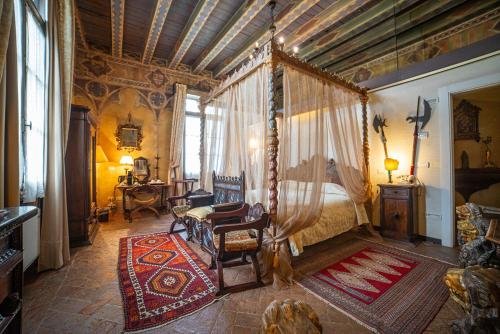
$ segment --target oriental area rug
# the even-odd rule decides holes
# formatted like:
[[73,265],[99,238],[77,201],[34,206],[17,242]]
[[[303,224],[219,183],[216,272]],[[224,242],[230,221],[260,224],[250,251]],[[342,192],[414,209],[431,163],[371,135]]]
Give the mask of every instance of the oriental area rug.
[[215,295],[217,289],[214,283],[217,279],[215,272],[208,269],[207,265],[188,246],[178,234],[158,233],[129,237],[120,239],[119,252],[119,265],[118,272],[124,307],[125,319],[125,332],[130,333],[163,326],[175,320],[193,313],[211,304],[216,300]]
[[443,281],[447,269],[453,265],[424,256],[369,241],[354,239],[347,242],[328,254],[323,255],[317,260],[324,265],[318,270],[303,268],[295,275],[297,283],[330,305],[372,331],[382,333],[422,333],[449,297],[449,292]]

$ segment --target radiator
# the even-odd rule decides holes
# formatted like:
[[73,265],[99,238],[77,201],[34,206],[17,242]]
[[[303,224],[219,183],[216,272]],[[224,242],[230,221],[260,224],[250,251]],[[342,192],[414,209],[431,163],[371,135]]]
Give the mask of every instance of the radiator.
[[23,241],[23,249],[24,247],[23,256],[23,270],[26,270],[37,259],[39,255],[40,241],[40,218],[38,213],[37,215],[33,217],[24,223],[22,227]]

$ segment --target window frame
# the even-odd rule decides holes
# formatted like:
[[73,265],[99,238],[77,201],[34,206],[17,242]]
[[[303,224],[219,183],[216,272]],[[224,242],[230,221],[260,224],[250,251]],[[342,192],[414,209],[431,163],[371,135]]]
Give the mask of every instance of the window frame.
[[[27,158],[27,141],[28,127],[31,131],[32,125],[28,124],[27,101],[28,96],[27,89],[27,79],[28,75],[27,56],[28,38],[27,34],[28,16],[31,14],[43,34],[45,43],[44,79],[47,86],[48,70],[48,54],[47,49],[48,45],[47,36],[47,22],[42,16],[38,8],[32,0],[20,0],[22,13],[21,12],[22,21],[20,25],[21,29],[22,57],[22,65],[21,89],[20,94],[22,95],[20,101],[20,160],[20,197],[21,204],[25,205],[30,203],[23,201],[23,193],[25,189],[26,175],[25,169]],[[48,90],[45,86],[45,103],[44,107],[45,115],[44,135],[46,136],[47,132],[48,96]],[[46,6],[48,5],[45,1],[41,0],[41,4],[47,12]]]

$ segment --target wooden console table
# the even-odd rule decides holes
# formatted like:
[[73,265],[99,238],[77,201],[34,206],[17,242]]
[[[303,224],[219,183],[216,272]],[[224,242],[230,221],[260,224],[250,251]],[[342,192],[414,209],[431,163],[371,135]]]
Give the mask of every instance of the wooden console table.
[[455,169],[455,190],[463,196],[466,202],[468,202],[472,194],[478,191],[486,189],[492,185],[496,183],[500,183],[500,168],[470,168],[468,169]]
[[23,267],[22,225],[23,223],[37,214],[38,208],[31,206],[23,206],[21,207],[6,208],[6,215],[0,221],[0,333],[22,333],[22,311]]

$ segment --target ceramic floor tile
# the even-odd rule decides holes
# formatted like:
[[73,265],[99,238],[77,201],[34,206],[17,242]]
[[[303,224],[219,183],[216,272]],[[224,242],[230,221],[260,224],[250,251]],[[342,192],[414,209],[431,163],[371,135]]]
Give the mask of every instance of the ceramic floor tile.
[[[132,225],[123,220],[121,215],[115,213],[109,223],[102,223],[94,244],[90,246],[75,248],[71,250],[72,259],[69,265],[59,270],[42,273],[33,278],[26,278],[24,314],[24,333],[56,334],[61,333],[120,333],[123,329],[124,318],[117,274],[118,243],[119,239],[126,236],[168,231],[172,217],[166,215],[159,219],[145,216],[134,220]],[[299,299],[308,302],[317,313],[324,326],[324,333],[366,333],[366,329],[296,285],[285,289],[277,290],[270,286],[229,295],[201,311],[160,328],[147,331],[148,334],[159,333],[259,333],[262,313],[272,300]],[[314,267],[314,255],[337,246],[356,235],[369,238],[369,236],[349,232],[320,244],[307,248],[302,256],[293,259],[295,269],[301,271]],[[449,333],[449,323],[463,315],[462,311],[451,299],[445,305],[428,328],[428,332]],[[393,245],[425,255],[439,258],[452,262],[456,261],[456,251],[428,243],[413,245],[401,243],[392,243]],[[253,280],[255,276],[249,265],[225,270],[225,279],[228,285]],[[200,249],[199,245],[190,243],[191,248],[208,264],[211,258]]]

